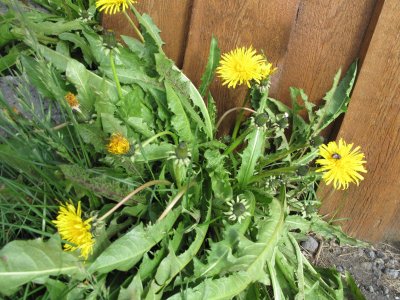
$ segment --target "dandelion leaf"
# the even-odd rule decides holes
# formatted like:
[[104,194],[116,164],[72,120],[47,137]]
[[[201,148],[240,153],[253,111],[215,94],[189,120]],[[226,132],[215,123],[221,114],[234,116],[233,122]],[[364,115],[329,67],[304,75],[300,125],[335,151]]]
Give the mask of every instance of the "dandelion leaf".
[[142,259],[143,255],[149,251],[155,245],[160,242],[172,227],[179,215],[179,209],[171,212],[163,220],[153,225],[150,225],[144,228],[142,223],[137,226],[111,244],[92,264],[89,269],[90,272],[102,273],[107,273],[113,270],[127,271],[133,267],[138,262]]
[[84,277],[83,268],[79,258],[75,255],[62,250],[59,238],[55,237],[46,242],[40,239],[20,241],[16,240],[9,243],[0,250],[0,292],[6,295],[10,295],[18,290],[20,286],[32,281],[38,281],[42,282],[49,276],[65,275],[76,276],[80,278]]
[[320,132],[336,119],[340,114],[346,112],[348,104],[350,100],[350,95],[355,79],[357,71],[357,62],[353,62],[349,68],[343,79],[339,82],[341,74],[341,70],[338,71],[334,78],[333,86],[330,91],[328,91],[324,98],[325,103],[316,113],[317,117],[314,125],[312,126],[313,134],[316,135]]

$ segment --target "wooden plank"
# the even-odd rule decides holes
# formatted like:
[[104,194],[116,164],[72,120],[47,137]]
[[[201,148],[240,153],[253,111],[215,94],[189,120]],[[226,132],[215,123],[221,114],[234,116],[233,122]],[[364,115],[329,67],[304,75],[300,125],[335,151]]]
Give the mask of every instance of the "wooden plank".
[[366,0],[358,1],[338,0],[332,1],[304,0],[300,3],[298,14],[288,46],[288,50],[278,79],[279,83],[272,88],[272,95],[290,104],[289,86],[303,88],[311,101],[318,104],[332,85],[334,75],[341,66],[345,71],[358,55],[360,46],[374,10],[376,0]]
[[[262,50],[273,63],[279,65],[285,54],[290,35],[292,25],[296,16],[298,0],[281,0],[267,1],[263,0],[245,1],[216,1],[194,0],[190,30],[184,61],[184,71],[197,86],[206,65],[210,42],[212,35],[216,36],[222,52],[227,52],[239,46],[252,46],[258,50]],[[232,107],[241,106],[245,93],[245,88],[230,89],[221,86],[221,81],[217,78],[211,88],[212,93],[217,102],[219,116]],[[233,121],[234,114],[225,120],[222,131],[227,131]]]
[[344,225],[344,229],[350,234],[362,239],[374,242],[389,240],[400,241],[400,235],[400,116],[400,33],[400,20],[399,16],[400,4],[399,0],[386,0],[372,38],[352,96],[352,100],[339,132],[339,137],[343,137],[347,141],[361,146],[366,155],[368,172],[359,187],[352,187],[347,191],[336,191],[329,196],[328,188],[323,189],[325,196],[321,212],[332,214],[337,211],[335,218],[350,218]]
[[[166,54],[175,61],[178,67],[182,67],[183,59],[190,19],[191,9],[193,0],[169,0],[165,1],[155,0],[147,0],[145,1],[141,1],[136,4],[139,11],[149,14],[156,24],[161,30],[161,37],[166,44],[164,47]],[[136,35],[123,14],[117,14],[115,15],[103,15],[102,23],[105,28],[112,28],[117,34],[122,35],[134,36]]]

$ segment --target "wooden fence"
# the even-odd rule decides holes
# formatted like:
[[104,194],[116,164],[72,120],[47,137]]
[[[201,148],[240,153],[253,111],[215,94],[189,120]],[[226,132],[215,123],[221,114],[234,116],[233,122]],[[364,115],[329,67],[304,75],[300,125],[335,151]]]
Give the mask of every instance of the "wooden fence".
[[[337,135],[362,147],[368,161],[368,172],[360,187],[352,187],[345,192],[331,192],[330,188],[319,188],[324,203],[321,212],[332,218],[348,218],[343,227],[350,234],[369,241],[400,240],[400,180],[398,176],[400,172],[400,67],[400,0],[337,0],[331,1],[309,0],[233,0],[226,1],[199,0],[141,0],[137,5],[140,11],[150,14],[162,32],[162,37],[166,44],[164,50],[184,71],[194,83],[198,84],[206,63],[210,41],[213,34],[217,39],[223,53],[236,47],[253,45],[258,50],[262,50],[278,69],[272,80],[271,96],[290,104],[289,86],[302,87],[314,103],[319,104],[326,91],[330,88],[334,75],[340,66],[345,70],[356,58],[360,58],[359,73],[349,109],[342,123],[327,131],[326,136],[334,139]],[[211,88],[220,114],[233,107],[241,105],[245,89],[229,90],[221,86],[220,81],[216,79]],[[118,16],[104,16],[103,23],[106,28],[112,28],[121,34],[134,35],[125,19]],[[233,119],[227,119],[222,130],[228,130]]]

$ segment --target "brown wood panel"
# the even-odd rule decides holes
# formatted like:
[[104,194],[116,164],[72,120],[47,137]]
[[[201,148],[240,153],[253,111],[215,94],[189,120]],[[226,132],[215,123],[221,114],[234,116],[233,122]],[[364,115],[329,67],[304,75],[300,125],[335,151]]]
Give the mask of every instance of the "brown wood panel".
[[[164,47],[166,54],[175,61],[178,67],[182,67],[183,59],[186,43],[190,19],[191,9],[193,0],[168,0],[164,1],[158,0],[148,0],[138,2],[136,5],[140,12],[149,14],[161,31],[161,37],[166,44]],[[135,36],[134,30],[131,27],[123,14],[109,15],[104,14],[102,22],[105,28],[111,28],[121,35]]]
[[[184,71],[193,82],[198,85],[206,64],[211,38],[213,34],[218,40],[222,53],[227,52],[237,47],[248,46],[252,45],[256,50],[262,50],[273,63],[279,65],[286,52],[292,26],[296,16],[299,0],[280,0],[268,1],[262,0],[246,1],[234,0],[226,1],[194,0],[190,29],[184,61]],[[219,115],[232,107],[241,106],[245,93],[245,88],[230,89],[221,86],[221,81],[216,79],[211,88],[212,93],[217,102]],[[226,130],[231,126],[234,114],[226,119],[222,127]]]
[[338,0],[333,1],[301,0],[296,20],[287,50],[287,54],[281,67],[281,72],[277,74],[279,83],[272,87],[272,95],[290,104],[289,86],[303,88],[312,102],[319,103],[322,98],[332,85],[334,75],[341,66],[345,72],[348,67],[359,54],[359,49],[374,10],[376,0],[362,0],[358,1]]
[[366,155],[368,172],[358,188],[354,186],[347,191],[336,191],[331,194],[326,187],[320,192],[326,196],[323,202],[322,212],[332,214],[337,211],[335,218],[349,218],[344,225],[344,229],[351,235],[373,242],[388,240],[400,240],[400,111],[400,19],[399,15],[400,5],[399,0],[386,0],[373,35],[352,96],[352,100],[339,132],[339,136],[362,147]]

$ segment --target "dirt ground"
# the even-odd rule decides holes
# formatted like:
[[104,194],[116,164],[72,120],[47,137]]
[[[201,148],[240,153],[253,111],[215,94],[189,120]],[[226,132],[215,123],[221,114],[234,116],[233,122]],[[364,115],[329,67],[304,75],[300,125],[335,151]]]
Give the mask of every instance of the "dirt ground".
[[343,274],[346,270],[351,273],[366,299],[371,300],[391,299],[396,300],[400,299],[400,245],[380,244],[370,248],[363,248],[347,246],[341,246],[334,242],[318,241],[318,247],[312,252],[306,249],[303,250],[307,256],[315,265],[323,267],[334,267]]

